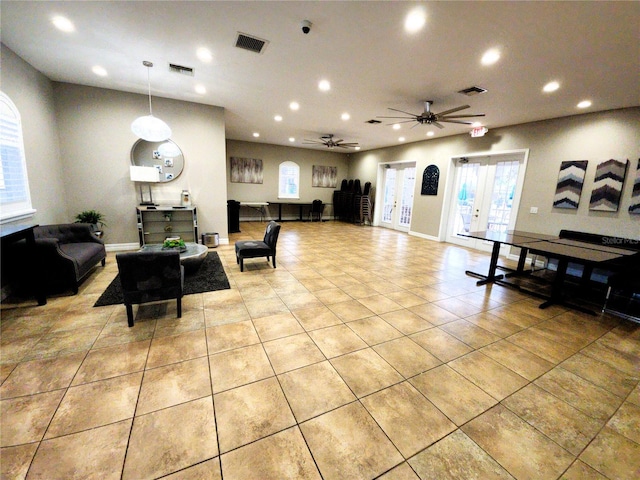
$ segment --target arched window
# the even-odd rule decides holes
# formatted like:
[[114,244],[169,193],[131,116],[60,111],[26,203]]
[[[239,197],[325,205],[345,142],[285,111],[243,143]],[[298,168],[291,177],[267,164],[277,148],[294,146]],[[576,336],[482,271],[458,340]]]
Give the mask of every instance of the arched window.
[[4,92],[0,92],[0,204],[1,208],[0,223],[19,219],[33,215],[36,211],[32,208],[28,181],[23,138],[20,114],[15,105]]
[[278,198],[286,198],[299,199],[299,186],[300,168],[296,163],[289,161],[279,164],[279,189]]

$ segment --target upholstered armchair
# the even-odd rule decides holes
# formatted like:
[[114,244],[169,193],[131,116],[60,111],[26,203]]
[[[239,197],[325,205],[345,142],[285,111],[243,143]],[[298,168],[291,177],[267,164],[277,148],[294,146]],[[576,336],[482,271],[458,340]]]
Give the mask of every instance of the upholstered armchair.
[[177,318],[182,316],[181,300],[183,295],[184,269],[180,262],[179,252],[167,250],[158,252],[144,251],[121,253],[116,255],[124,303],[126,308],[129,328],[134,325],[134,321],[132,305],[164,300],[176,299],[177,305]]
[[39,259],[38,269],[43,278],[44,284],[51,289],[70,287],[77,295],[80,282],[87,276],[95,265],[99,262],[104,266],[106,259],[106,250],[103,241],[95,236],[91,224],[77,223],[38,226],[34,228],[35,242]]
[[236,241],[235,247],[237,262],[240,266],[241,272],[243,272],[244,262],[244,258],[251,258],[266,257],[267,261],[272,257],[273,268],[276,268],[276,247],[281,225],[274,221],[270,221],[266,228],[263,241],[257,240]]

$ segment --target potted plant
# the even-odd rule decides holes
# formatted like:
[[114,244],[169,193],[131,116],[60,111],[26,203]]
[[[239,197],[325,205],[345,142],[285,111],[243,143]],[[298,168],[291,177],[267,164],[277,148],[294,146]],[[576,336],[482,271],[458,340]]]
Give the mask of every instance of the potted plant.
[[184,241],[182,239],[178,238],[169,238],[164,241],[162,248],[163,250],[174,249],[179,251],[182,252],[186,251],[186,245]]
[[75,223],[87,223],[91,224],[94,232],[96,236],[101,237],[103,233],[101,228],[107,225],[103,222],[104,218],[103,214],[95,210],[85,210],[76,215]]

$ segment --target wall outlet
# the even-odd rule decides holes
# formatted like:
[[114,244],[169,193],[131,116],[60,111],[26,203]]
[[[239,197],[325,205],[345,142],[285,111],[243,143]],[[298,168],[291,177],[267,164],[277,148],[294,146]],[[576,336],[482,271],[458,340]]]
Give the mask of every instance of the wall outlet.
[[537,214],[538,212],[538,207],[530,207],[530,213],[533,214]]

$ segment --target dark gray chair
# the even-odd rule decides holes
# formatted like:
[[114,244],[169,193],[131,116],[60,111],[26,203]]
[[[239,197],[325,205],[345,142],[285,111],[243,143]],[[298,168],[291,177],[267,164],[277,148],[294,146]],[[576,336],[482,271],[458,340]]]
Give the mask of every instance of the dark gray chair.
[[313,200],[311,208],[309,212],[309,221],[313,221],[315,217],[317,220],[321,222],[324,209],[324,204],[321,200],[317,199]]
[[177,299],[177,317],[180,318],[182,313],[181,300],[183,295],[184,275],[184,269],[180,262],[179,251],[168,251],[152,252],[141,251],[116,254],[123,297],[126,308],[129,328],[134,325],[132,304],[139,304],[162,300]]
[[281,225],[274,221],[270,221],[266,228],[263,241],[257,240],[236,241],[235,247],[237,262],[240,266],[243,273],[244,259],[247,258],[266,257],[268,262],[270,257],[272,257],[273,268],[276,268],[276,247]]

